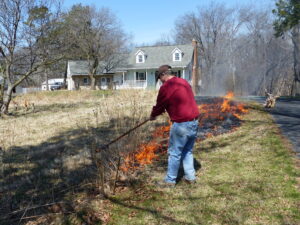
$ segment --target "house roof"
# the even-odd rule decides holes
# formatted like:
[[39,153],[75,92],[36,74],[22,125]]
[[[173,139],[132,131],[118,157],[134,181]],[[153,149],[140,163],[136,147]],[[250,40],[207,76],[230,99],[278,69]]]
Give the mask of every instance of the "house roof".
[[[89,71],[89,62],[86,60],[70,60],[68,61],[69,67],[69,71],[71,75],[88,75]],[[96,75],[101,75],[108,72],[104,69],[103,63],[99,63],[98,69],[97,70]]]
[[[138,47],[133,50],[129,55],[127,69],[140,69],[151,68],[155,69],[164,64],[167,64],[173,67],[186,67],[191,62],[193,55],[193,47],[190,43],[189,45],[180,45],[158,46],[154,46]],[[183,53],[182,60],[180,61],[173,61],[172,54],[173,50],[177,48]],[[145,53],[146,57],[145,62],[143,63],[136,63],[136,54],[139,50],[143,51]]]

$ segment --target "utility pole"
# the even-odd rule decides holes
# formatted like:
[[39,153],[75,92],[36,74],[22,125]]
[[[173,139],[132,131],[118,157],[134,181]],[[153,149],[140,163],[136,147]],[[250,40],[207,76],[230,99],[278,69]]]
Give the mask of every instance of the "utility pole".
[[198,90],[199,74],[198,57],[197,42],[194,38],[192,41],[193,48],[194,47],[193,55],[193,59],[192,76],[192,89],[195,96],[197,95]]

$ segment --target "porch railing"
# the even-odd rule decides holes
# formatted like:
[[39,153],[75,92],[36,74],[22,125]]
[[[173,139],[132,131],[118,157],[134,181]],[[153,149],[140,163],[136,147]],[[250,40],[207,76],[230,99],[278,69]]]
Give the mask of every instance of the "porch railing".
[[123,84],[122,85],[118,85],[118,88],[123,89],[129,88],[138,89],[145,89],[147,86],[147,81],[145,80],[125,80]]

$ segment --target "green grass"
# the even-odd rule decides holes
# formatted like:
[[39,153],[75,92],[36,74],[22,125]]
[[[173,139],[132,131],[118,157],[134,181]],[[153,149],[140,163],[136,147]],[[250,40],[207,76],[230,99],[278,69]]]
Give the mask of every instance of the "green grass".
[[258,110],[253,110],[245,117],[243,125],[234,132],[209,139],[197,144],[194,157],[203,166],[197,172],[198,184],[189,186],[180,181],[175,189],[160,190],[151,184],[153,180],[161,179],[164,175],[166,166],[166,155],[159,164],[163,166],[153,165],[146,170],[150,171],[141,179],[141,185],[125,192],[120,193],[111,199],[112,204],[111,209],[111,218],[108,224],[244,224],[300,224],[299,208],[300,196],[296,180],[299,176],[299,171],[295,166],[295,162],[288,143],[284,141],[269,115],[262,111],[259,107],[255,106]]

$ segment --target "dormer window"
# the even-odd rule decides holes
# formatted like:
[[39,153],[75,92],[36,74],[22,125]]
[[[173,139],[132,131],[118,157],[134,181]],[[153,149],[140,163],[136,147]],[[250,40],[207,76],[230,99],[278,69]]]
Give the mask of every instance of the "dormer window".
[[143,55],[138,55],[138,62],[141,63],[143,62]]
[[136,63],[144,63],[145,61],[145,53],[141,50],[139,50],[136,54]]
[[172,51],[172,55],[173,61],[181,61],[182,59],[182,51],[180,49],[176,48]]

